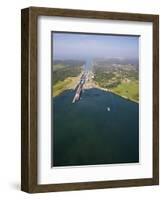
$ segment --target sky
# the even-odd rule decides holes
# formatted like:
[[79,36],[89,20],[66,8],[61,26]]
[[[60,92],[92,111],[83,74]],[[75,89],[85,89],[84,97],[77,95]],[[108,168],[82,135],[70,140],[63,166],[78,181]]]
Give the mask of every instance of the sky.
[[112,58],[133,59],[138,59],[139,51],[138,53],[139,45],[139,37],[137,36],[131,36],[113,35],[91,34],[69,33],[53,32],[52,39],[53,56],[53,60],[56,59],[84,59],[105,58]]

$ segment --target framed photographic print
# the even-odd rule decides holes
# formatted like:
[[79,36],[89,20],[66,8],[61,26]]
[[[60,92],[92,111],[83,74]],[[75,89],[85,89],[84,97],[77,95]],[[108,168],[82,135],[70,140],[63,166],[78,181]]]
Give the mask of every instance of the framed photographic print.
[[21,190],[31,193],[74,190],[137,186],[159,185],[159,179],[159,19],[159,15],[91,11],[48,8],[31,7],[21,10],[22,30],[21,36],[22,52],[21,56],[22,62],[22,107],[21,164]]

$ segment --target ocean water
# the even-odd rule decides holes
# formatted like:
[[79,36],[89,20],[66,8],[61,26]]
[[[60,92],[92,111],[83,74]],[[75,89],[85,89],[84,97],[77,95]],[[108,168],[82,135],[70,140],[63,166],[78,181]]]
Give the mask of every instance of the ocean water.
[[52,144],[52,166],[73,166],[92,165],[107,164],[132,163],[139,162],[139,104],[127,100],[117,95],[97,89],[88,89],[83,92],[80,100],[72,105],[72,100],[75,94],[74,90],[68,90],[53,99],[53,108],[52,112],[53,116]]

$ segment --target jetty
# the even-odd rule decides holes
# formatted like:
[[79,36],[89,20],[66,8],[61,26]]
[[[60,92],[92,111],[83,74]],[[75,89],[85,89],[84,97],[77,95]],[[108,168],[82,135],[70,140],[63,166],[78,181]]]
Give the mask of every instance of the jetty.
[[75,95],[73,99],[72,103],[76,103],[74,102],[79,101],[81,96],[83,87],[87,79],[88,75],[88,71],[84,71],[80,79],[80,81],[76,87],[76,90]]

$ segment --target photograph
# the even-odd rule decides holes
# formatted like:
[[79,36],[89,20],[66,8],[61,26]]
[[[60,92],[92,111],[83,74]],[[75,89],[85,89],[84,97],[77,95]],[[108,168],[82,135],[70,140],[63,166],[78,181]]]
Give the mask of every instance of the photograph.
[[87,33],[55,32],[53,31],[51,36],[52,54],[52,144],[52,167],[59,167],[96,165],[139,163],[139,35],[123,35],[103,34]]
[[21,10],[21,190],[28,193],[60,192],[64,191],[130,187],[159,185],[159,18],[159,14],[109,11],[38,7],[29,7]]

